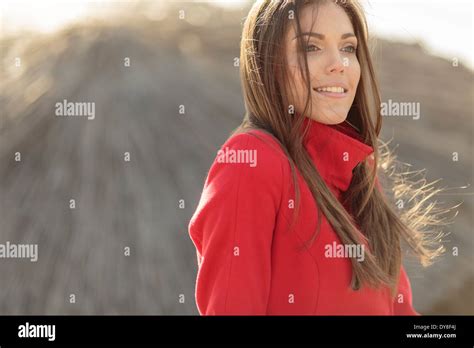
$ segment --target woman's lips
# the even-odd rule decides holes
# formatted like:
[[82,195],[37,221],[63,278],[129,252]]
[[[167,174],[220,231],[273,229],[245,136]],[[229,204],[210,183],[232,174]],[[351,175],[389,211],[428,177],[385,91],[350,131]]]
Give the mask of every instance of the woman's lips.
[[348,94],[348,92],[339,93],[323,91],[318,91],[314,89],[315,92],[325,97],[334,98],[345,98]]

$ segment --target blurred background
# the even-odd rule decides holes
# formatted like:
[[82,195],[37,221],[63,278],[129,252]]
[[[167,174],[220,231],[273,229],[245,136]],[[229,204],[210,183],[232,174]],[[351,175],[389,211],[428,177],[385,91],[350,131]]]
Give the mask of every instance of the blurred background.
[[[0,314],[198,314],[194,300],[194,288],[197,269],[195,249],[187,232],[188,222],[197,205],[208,170],[220,146],[243,117],[244,109],[236,60],[239,56],[241,27],[252,1],[2,1],[0,12],[0,243],[38,244],[38,260],[0,258]],[[425,270],[412,259],[405,264],[412,283],[415,308],[422,314],[474,314],[473,178],[473,5],[473,1],[363,1],[374,40],[374,57],[384,101],[420,102],[422,116],[418,120],[408,117],[384,117],[382,140],[391,140],[399,160],[411,164],[413,169],[426,169],[427,180],[443,179],[438,185],[449,189],[440,197],[448,207],[462,202],[454,223],[445,227],[447,253],[433,266]],[[55,117],[56,102],[95,102],[95,118]]]

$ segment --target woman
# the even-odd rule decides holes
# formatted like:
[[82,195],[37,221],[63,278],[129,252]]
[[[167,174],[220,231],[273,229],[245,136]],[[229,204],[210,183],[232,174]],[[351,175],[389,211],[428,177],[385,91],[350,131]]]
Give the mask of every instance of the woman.
[[429,249],[420,229],[420,212],[411,211],[412,224],[402,221],[383,195],[375,173],[380,164],[377,142],[381,127],[380,98],[367,43],[367,25],[360,5],[354,1],[303,1],[256,1],[245,21],[241,45],[240,69],[246,112],[243,122],[221,148],[208,174],[199,204],[189,224],[189,232],[197,251],[199,269],[196,282],[196,300],[200,314],[291,315],[415,315],[409,279],[402,265],[401,242],[406,242],[426,265],[442,251],[442,247]]

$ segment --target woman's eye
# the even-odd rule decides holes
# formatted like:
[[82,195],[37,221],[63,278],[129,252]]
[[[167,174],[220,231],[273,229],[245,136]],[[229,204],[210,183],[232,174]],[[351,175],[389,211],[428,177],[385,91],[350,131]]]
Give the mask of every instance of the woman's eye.
[[316,46],[312,44],[306,46],[306,51],[308,52],[310,52],[315,51],[320,49]]
[[[342,49],[345,50],[347,51],[345,52],[351,53],[355,53],[357,49],[356,47],[351,45],[352,46],[347,46]],[[347,49],[349,50],[346,50]]]

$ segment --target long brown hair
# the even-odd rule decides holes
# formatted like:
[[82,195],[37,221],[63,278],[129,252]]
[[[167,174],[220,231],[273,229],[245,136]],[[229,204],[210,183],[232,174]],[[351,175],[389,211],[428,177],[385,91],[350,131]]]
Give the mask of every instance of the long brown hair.
[[442,233],[434,236],[427,227],[440,225],[444,221],[438,217],[443,211],[426,202],[440,190],[430,185],[416,188],[404,175],[392,175],[392,192],[395,199],[406,197],[413,202],[412,207],[401,214],[397,213],[387,197],[375,187],[378,169],[383,168],[389,170],[393,168],[394,158],[388,148],[379,153],[378,138],[382,125],[380,106],[381,99],[369,50],[367,24],[361,5],[355,0],[333,0],[335,4],[342,7],[351,20],[359,45],[357,55],[361,68],[361,76],[353,104],[346,119],[358,129],[362,140],[374,149],[372,166],[368,160],[360,163],[355,169],[350,187],[344,194],[342,203],[337,200],[325,183],[312,162],[303,144],[302,125],[306,112],[311,109],[311,89],[306,54],[301,55],[300,71],[306,82],[307,94],[304,111],[300,114],[292,112],[288,97],[288,87],[291,83],[286,66],[284,40],[286,31],[294,19],[301,50],[304,44],[300,27],[299,16],[304,6],[310,4],[320,5],[327,1],[307,0],[284,0],[280,1],[262,0],[254,4],[245,21],[241,40],[240,63],[240,73],[246,111],[243,122],[233,133],[245,132],[254,129],[263,130],[272,136],[279,144],[288,157],[295,187],[296,207],[294,217],[298,214],[300,194],[296,178],[295,167],[299,170],[309,188],[318,207],[318,226],[309,243],[313,242],[320,229],[321,213],[325,216],[344,244],[360,244],[364,238],[369,246],[363,263],[351,258],[353,274],[351,286],[355,291],[365,284],[377,287],[383,284],[389,286],[395,296],[402,258],[401,244],[404,240],[418,257],[423,265],[429,264],[445,250],[440,243]]

